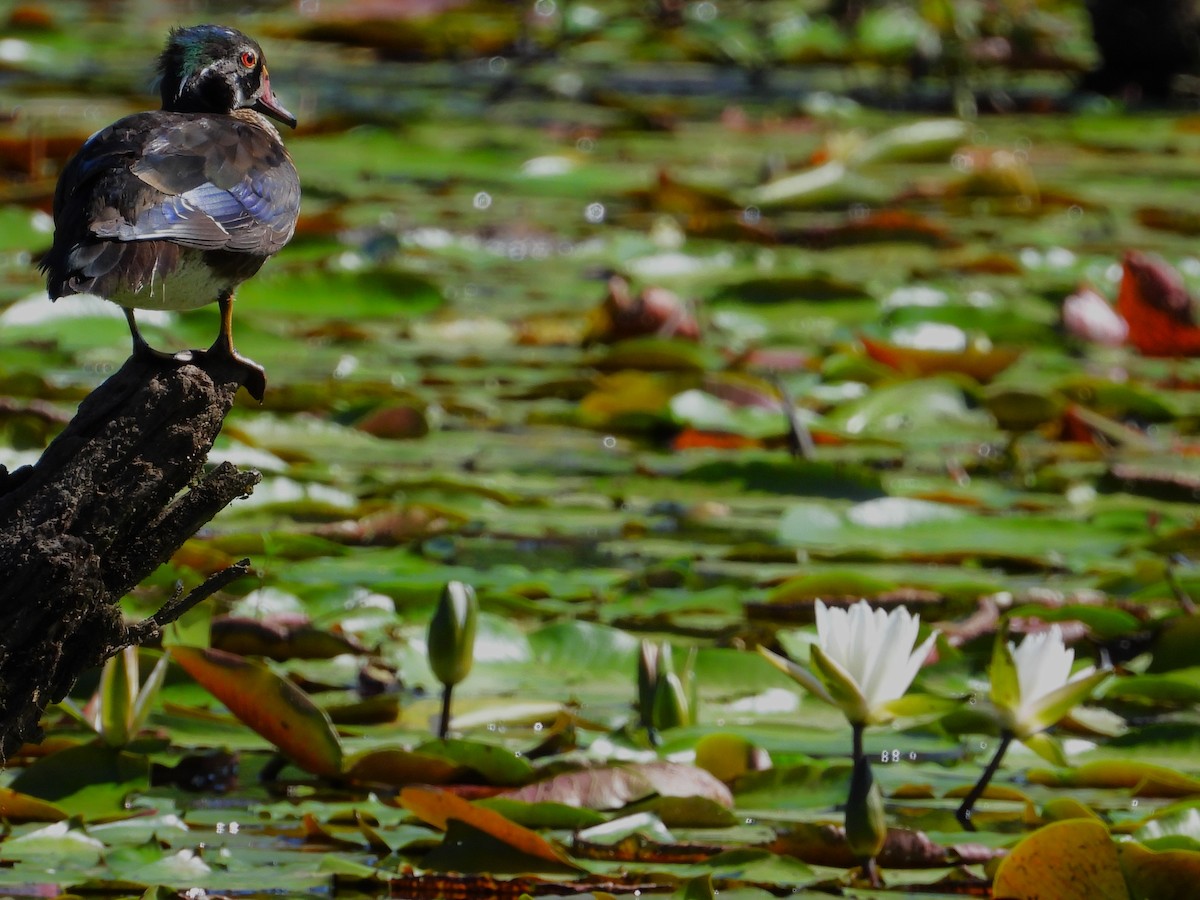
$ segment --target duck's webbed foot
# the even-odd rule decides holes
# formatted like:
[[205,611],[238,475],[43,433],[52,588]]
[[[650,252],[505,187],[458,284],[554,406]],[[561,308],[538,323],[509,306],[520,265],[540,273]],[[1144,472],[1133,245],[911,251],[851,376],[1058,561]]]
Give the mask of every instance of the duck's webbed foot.
[[232,316],[233,294],[229,293],[221,296],[218,301],[221,315],[221,326],[218,336],[212,345],[203,355],[210,357],[219,357],[227,359],[242,369],[245,373],[243,385],[253,398],[262,404],[266,387],[266,376],[264,368],[252,360],[239,354],[234,347],[232,336]]
[[263,402],[266,386],[266,376],[264,368],[252,360],[241,355],[219,338],[207,351],[189,351],[192,361],[199,363],[203,359],[211,359],[225,360],[242,370],[244,374],[242,384],[251,396],[260,403]]
[[219,299],[222,319],[221,329],[216,340],[208,350],[187,350],[169,353],[152,348],[140,333],[132,309],[123,308],[130,327],[133,345],[133,355],[137,358],[154,362],[177,365],[198,364],[205,360],[214,361],[226,360],[244,373],[241,383],[255,400],[261,403],[265,395],[266,375],[263,367],[238,353],[233,347],[231,329],[232,295]]

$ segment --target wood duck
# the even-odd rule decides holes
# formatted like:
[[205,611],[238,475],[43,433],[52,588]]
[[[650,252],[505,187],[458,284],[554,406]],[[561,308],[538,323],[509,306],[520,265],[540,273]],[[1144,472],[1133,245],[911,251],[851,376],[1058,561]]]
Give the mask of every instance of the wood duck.
[[196,359],[203,350],[170,355],[151,349],[138,330],[133,309],[189,310],[217,301],[222,316],[219,335],[206,354],[226,356],[247,369],[246,388],[261,402],[266,383],[263,368],[235,352],[232,337],[232,307],[235,289],[292,238],[299,211],[300,187],[297,172],[269,116],[294,128],[297,120],[274,97],[260,44],[236,30],[210,24],[173,29],[158,64],[161,77],[162,110],[129,115],[91,136],[60,174],[53,205],[55,232],[52,247],[40,261],[51,299],[77,293],[94,293],[123,307],[131,331],[134,354],[184,363]]

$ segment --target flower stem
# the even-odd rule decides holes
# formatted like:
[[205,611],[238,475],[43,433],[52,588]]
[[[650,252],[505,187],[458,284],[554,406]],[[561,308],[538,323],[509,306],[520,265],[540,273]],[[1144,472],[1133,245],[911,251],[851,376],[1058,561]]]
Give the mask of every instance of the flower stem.
[[1014,737],[1013,732],[1005,731],[1001,733],[1000,742],[993,756],[976,784],[966,796],[956,813],[956,817],[965,830],[970,831],[976,830],[971,818],[974,806],[986,790]]
[[[857,845],[864,836],[863,831],[874,845],[874,852],[868,851],[859,857],[864,875],[873,889],[880,887],[882,883],[875,856],[886,838],[886,825],[883,820],[882,803],[877,787],[866,787],[873,783],[869,762],[864,755],[863,742],[864,724],[852,722],[852,753],[854,772],[850,796],[847,803],[846,824],[847,840],[853,850],[861,852]],[[872,811],[878,816],[877,820],[872,823],[871,815]],[[872,800],[879,804],[872,809]]]
[[863,871],[868,881],[871,888],[879,888],[883,887],[883,882],[878,867],[877,861],[875,857],[867,857],[863,863]]
[[451,699],[453,686],[450,684],[445,684],[443,688],[441,712],[438,730],[438,736],[440,740],[445,740],[447,736],[449,723],[451,716]]

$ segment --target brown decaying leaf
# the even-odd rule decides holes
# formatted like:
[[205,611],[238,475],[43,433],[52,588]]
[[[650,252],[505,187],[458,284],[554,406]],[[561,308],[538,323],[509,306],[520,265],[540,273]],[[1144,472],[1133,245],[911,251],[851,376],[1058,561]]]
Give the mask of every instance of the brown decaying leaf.
[[[935,843],[922,832],[889,827],[885,844],[878,857],[879,865],[886,868],[905,869],[936,868],[963,863],[981,863],[1003,855],[1005,851],[973,843],[945,846]],[[780,855],[790,855],[812,865],[851,868],[857,865],[858,861],[846,840],[845,829],[841,825],[806,823],[797,823],[780,834],[765,848]]]
[[685,865],[701,863],[730,848],[726,846],[680,842],[670,844],[658,843],[635,833],[614,843],[598,843],[577,839],[571,845],[572,855],[582,859],[599,860],[611,862],[673,864]]
[[612,343],[629,338],[649,336],[670,337],[691,341],[700,340],[700,327],[691,304],[670,290],[655,286],[647,286],[635,295],[626,279],[618,274],[608,279],[606,295],[599,306],[589,313],[587,330],[583,338],[584,347],[596,343]]
[[1137,222],[1150,229],[1169,231],[1190,236],[1200,234],[1200,215],[1194,210],[1156,206],[1139,207],[1136,213]]
[[456,530],[467,520],[460,514],[435,504],[411,503],[396,507],[390,507],[355,518],[315,526],[310,530],[311,534],[342,544],[353,546],[393,546],[421,538]]
[[942,373],[958,373],[968,375],[983,383],[990,381],[1014,363],[1021,355],[1023,349],[1016,347],[993,347],[985,349],[973,347],[957,351],[948,351],[916,348],[903,346],[861,335],[860,340],[870,357],[896,370],[918,376],[924,376]]
[[[944,272],[951,271],[972,274],[999,275],[1020,275],[1024,269],[1016,257],[1006,252],[982,252],[971,250],[940,255],[938,267],[927,275],[931,277]],[[923,276],[927,274],[922,270],[916,270],[914,276]]]
[[1027,202],[1029,211],[1040,205],[1041,197],[1037,181],[1027,160],[1017,153],[1005,149],[989,148],[974,148],[960,152],[959,163],[964,171],[961,180],[947,188],[947,197],[978,197],[1020,198]]
[[441,874],[419,875],[407,872],[387,880],[390,896],[412,898],[416,900],[516,900],[522,896],[591,894],[662,893],[671,891],[675,886],[639,880],[635,875],[626,881],[593,880],[578,882],[549,881],[526,877],[503,880],[487,875],[457,875]]
[[647,189],[637,189],[627,193],[627,198],[641,209],[652,212],[685,215],[739,211],[742,206],[721,190],[688,184],[675,179],[668,171],[660,170],[653,186]]
[[815,248],[824,249],[880,243],[912,243],[937,247],[955,247],[958,241],[951,237],[945,224],[913,212],[895,209],[872,211],[851,216],[846,221],[828,225],[817,225],[781,231],[778,239],[784,243],[796,243]]
[[468,5],[467,0],[374,0],[331,3],[327,1],[313,6],[315,11],[305,22],[293,17],[292,34],[304,40],[335,42],[351,46],[373,48],[385,57],[405,60],[446,58],[458,52],[484,58],[509,52],[518,36],[518,16],[470,18],[473,27],[463,31],[461,7]]
[[31,134],[26,125],[18,132],[8,130],[0,131],[0,170],[19,173],[26,176],[36,176],[44,174],[46,160],[65,161],[76,152],[87,138],[86,134],[69,132],[49,135],[34,129]]
[[354,426],[359,430],[378,438],[396,440],[420,438],[428,435],[430,429],[424,410],[411,405],[391,405],[373,411],[357,422]]
[[445,784],[463,776],[465,769],[444,759],[411,751],[398,747],[384,747],[366,751],[346,763],[346,776],[357,783],[388,785],[394,787],[416,784]]
[[61,426],[70,421],[70,416],[63,410],[44,400],[38,399],[19,399],[11,397],[0,397],[0,420],[12,417],[30,417],[55,426]]
[[317,212],[310,214],[302,213],[297,221],[296,230],[296,235],[300,237],[333,237],[346,228],[345,220],[341,214],[342,208],[325,207]]
[[[983,596],[978,599],[976,609],[968,617],[939,622],[938,627],[946,641],[952,646],[962,646],[982,638],[994,636],[1001,622],[1001,608],[993,596]],[[1090,605],[1121,608],[1136,615],[1145,612],[1135,604],[1118,604],[1109,595],[1097,592],[1079,591],[1066,594],[1049,590],[1039,591],[1032,588],[1028,593],[1016,598],[1013,604],[1033,604],[1056,610],[1068,605]],[[1045,620],[1035,617],[1008,618],[1005,626],[1013,636],[1042,631],[1049,627]],[[1057,623],[1067,643],[1087,640],[1091,635],[1087,626],[1081,621],[1066,621]]]
[[328,659],[346,653],[360,655],[366,653],[365,648],[349,638],[316,628],[305,618],[298,621],[293,617],[278,617],[259,620],[236,616],[221,616],[213,619],[211,626],[211,641],[214,648],[243,656],[264,656],[275,660],[298,659]]
[[527,802],[556,802],[598,810],[618,809],[630,803],[655,794],[666,796],[704,796],[728,808],[732,807],[733,799],[729,788],[706,771],[693,766],[667,762],[658,762],[641,765],[611,766],[572,772],[531,784],[502,796]]
[[315,4],[306,12],[302,9],[302,13],[311,19],[346,21],[373,21],[391,19],[418,19],[449,12],[464,5],[467,0],[335,0],[331,2],[327,1],[320,4]]

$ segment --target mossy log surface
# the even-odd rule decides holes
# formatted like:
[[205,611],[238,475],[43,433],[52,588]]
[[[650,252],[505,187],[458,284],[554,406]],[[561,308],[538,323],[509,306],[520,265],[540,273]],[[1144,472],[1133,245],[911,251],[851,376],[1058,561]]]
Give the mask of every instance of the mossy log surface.
[[246,372],[226,358],[198,356],[196,362],[180,366],[135,356],[80,403],[78,412],[35,464],[10,472],[0,467],[0,760],[7,759],[26,742],[40,740],[39,719],[47,706],[62,699],[82,672],[99,664],[125,646],[153,639],[164,625],[248,568],[248,562],[224,571],[184,598],[175,598],[149,620],[138,623],[125,622],[118,601],[159,566],[226,505],[251,492],[262,476],[224,463],[208,469],[206,460]]

